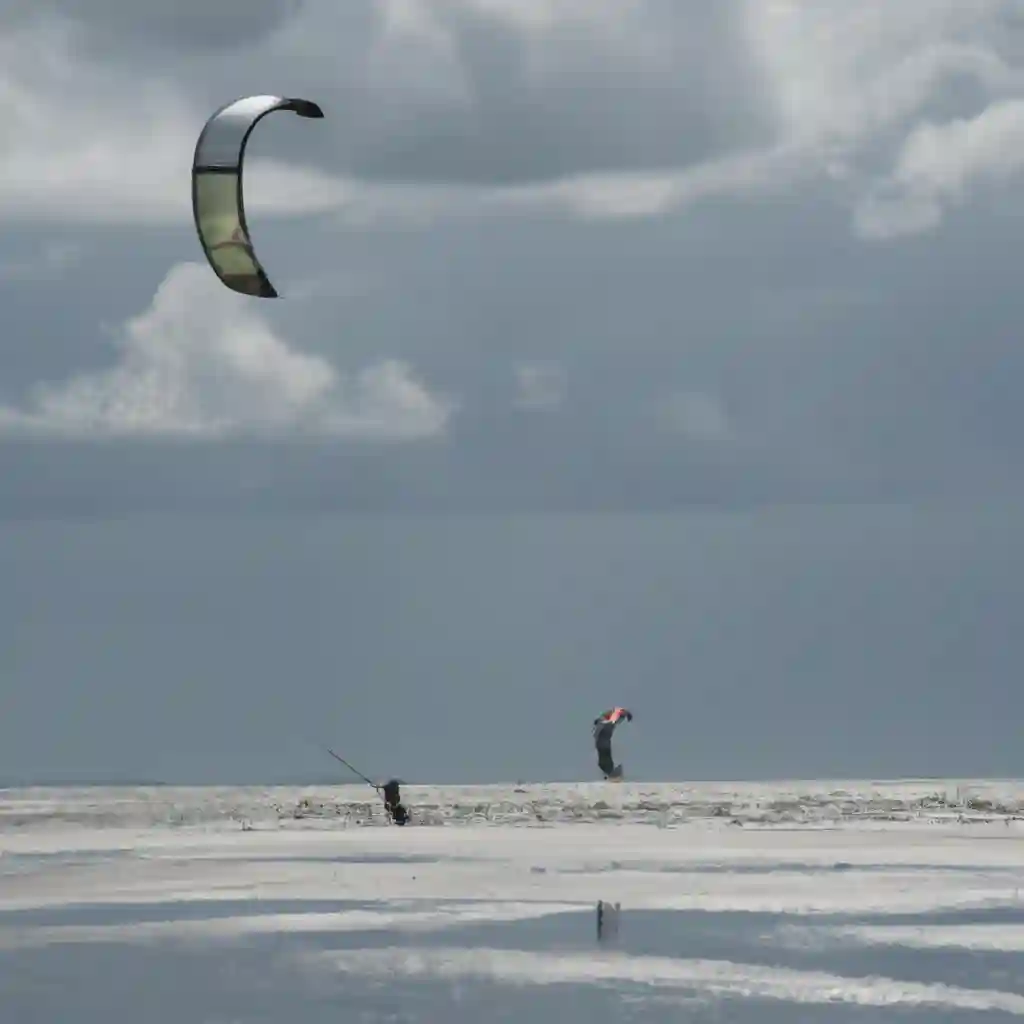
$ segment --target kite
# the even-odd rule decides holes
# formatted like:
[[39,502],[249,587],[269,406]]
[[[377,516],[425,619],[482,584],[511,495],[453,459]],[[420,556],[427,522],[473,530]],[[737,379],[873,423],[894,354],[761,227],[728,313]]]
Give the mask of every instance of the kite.
[[248,139],[258,122],[270,112],[289,111],[303,118],[321,119],[325,116],[320,106],[310,100],[263,95],[254,95],[235,100],[214,112],[204,126],[195,148],[192,173],[192,201],[195,226],[206,257],[220,281],[234,292],[262,298],[277,298],[278,294],[256,256],[246,222],[243,194],[243,164]]

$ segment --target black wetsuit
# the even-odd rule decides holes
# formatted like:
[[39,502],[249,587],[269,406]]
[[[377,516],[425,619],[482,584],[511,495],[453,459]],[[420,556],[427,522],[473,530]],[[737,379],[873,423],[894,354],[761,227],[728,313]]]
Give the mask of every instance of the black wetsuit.
[[603,722],[602,718],[594,722],[594,731],[595,745],[598,755],[598,767],[607,778],[617,773],[612,754],[611,745],[612,737],[615,727],[614,723]]
[[407,823],[409,816],[408,811],[401,802],[400,785],[397,780],[391,780],[382,787],[385,806],[387,812],[394,823],[401,826]]

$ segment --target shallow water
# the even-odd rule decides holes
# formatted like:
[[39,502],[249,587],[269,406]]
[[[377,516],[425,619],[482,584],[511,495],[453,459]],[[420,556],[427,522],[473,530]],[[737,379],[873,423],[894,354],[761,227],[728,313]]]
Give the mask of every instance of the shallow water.
[[[228,808],[253,803],[251,791],[192,791],[173,800],[202,826],[141,821],[139,792],[89,794],[87,821],[79,793],[3,793],[29,819],[0,829],[0,1003],[4,1022],[203,1024],[357,1022],[552,1022],[783,1021],[976,1020],[1024,1016],[1024,832],[1014,816],[974,823],[951,816],[882,823],[851,811],[838,827],[767,827],[746,819],[740,827],[698,815],[667,828],[646,822],[625,791],[616,821],[580,820],[524,828],[515,820],[475,824],[458,815],[466,787],[430,793],[446,824],[403,829],[343,826],[243,828]],[[618,935],[598,941],[595,908],[598,899],[621,903]],[[688,786],[691,807],[718,798]],[[863,783],[866,807],[876,804],[878,783]],[[794,804],[792,788],[759,799]],[[555,803],[551,786],[536,798]]]

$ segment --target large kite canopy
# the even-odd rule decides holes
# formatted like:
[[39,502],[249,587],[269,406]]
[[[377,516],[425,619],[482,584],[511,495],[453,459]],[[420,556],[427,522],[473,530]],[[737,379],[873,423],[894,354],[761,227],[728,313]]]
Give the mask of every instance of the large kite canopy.
[[612,753],[612,736],[617,725],[622,721],[632,721],[633,715],[628,709],[621,707],[616,707],[606,711],[593,721],[593,733],[595,746],[598,756],[598,766],[606,778],[622,778],[622,764],[616,765]]
[[243,161],[249,137],[258,122],[269,113],[280,110],[292,112],[304,118],[323,119],[323,111],[316,103],[305,99],[257,95],[235,100],[216,111],[207,121],[196,144],[192,174],[192,197],[194,221],[205,254],[216,275],[228,288],[243,294],[264,298],[275,298],[279,296],[254,253],[246,222],[243,195]]

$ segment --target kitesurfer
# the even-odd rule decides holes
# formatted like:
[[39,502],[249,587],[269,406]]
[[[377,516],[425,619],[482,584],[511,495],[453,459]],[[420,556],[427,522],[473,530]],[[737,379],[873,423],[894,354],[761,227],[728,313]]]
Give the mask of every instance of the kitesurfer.
[[621,779],[622,771],[622,766],[614,763],[611,746],[613,733],[619,722],[623,720],[632,721],[632,714],[628,709],[617,707],[606,712],[593,721],[593,731],[595,746],[598,756],[598,766],[606,778]]
[[409,815],[407,810],[401,801],[400,785],[398,780],[392,779],[383,785],[382,790],[385,807],[390,819],[397,825],[403,826],[407,823]]

